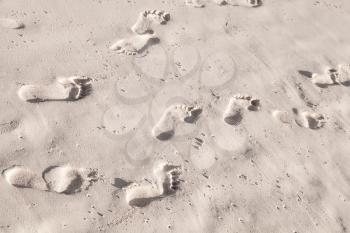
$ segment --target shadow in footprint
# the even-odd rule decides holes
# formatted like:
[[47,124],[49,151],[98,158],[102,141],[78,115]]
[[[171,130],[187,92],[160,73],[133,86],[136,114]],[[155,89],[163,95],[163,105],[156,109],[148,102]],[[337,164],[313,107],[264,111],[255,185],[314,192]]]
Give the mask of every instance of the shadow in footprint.
[[162,141],[164,141],[168,140],[174,136],[175,132],[174,130],[170,130],[168,131],[162,132],[157,135],[156,138]]
[[191,113],[191,115],[187,117],[184,118],[184,121],[188,123],[193,123],[198,120],[199,117],[202,112],[202,109],[200,108],[195,109],[194,107],[190,107],[189,110]]
[[303,70],[298,70],[298,72],[299,74],[304,76],[308,78],[312,78],[312,72]]
[[348,87],[350,86],[350,80],[348,81],[340,82],[341,85]]
[[134,199],[129,202],[129,205],[137,207],[144,207],[148,205],[153,201],[158,200],[159,200],[163,197],[158,196],[160,197],[143,198],[138,198]]
[[58,193],[69,194],[80,192],[83,188],[86,189],[90,186],[92,182],[97,180],[93,178],[96,176],[96,171],[93,171],[85,175],[78,169],[67,166],[50,166],[42,172],[42,178],[46,183],[49,189],[49,191],[53,191]]
[[125,187],[126,187],[132,183],[132,182],[124,180],[120,178],[115,178],[114,181],[115,182],[111,185],[117,188],[121,189]]

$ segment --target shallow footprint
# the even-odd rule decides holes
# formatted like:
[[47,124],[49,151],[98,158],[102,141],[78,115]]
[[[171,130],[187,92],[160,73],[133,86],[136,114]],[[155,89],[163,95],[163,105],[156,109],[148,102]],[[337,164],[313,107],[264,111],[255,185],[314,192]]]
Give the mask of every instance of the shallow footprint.
[[134,35],[128,38],[118,40],[109,47],[110,49],[115,51],[120,54],[133,55],[137,55],[135,54],[139,53],[149,45],[150,45],[152,41],[156,41],[158,38],[155,33],[152,34]]
[[66,165],[68,166],[52,166],[47,168],[42,174],[43,178],[47,184],[49,191],[60,193],[69,194],[80,192],[81,190],[85,190],[89,188],[92,182],[96,180],[96,171],[91,170],[82,168],[76,168]]
[[132,206],[143,207],[149,204],[151,201],[162,198],[166,196],[174,193],[178,190],[180,182],[179,178],[181,174],[181,170],[180,166],[171,165],[165,162],[161,162],[153,168],[153,173],[155,181],[146,181],[139,183],[134,183],[126,188],[126,202]]
[[185,5],[196,8],[202,8],[206,5],[200,0],[186,0],[185,3]]
[[147,10],[140,13],[136,22],[131,28],[132,31],[138,34],[143,34],[151,31],[151,27],[152,23],[162,24],[166,24],[166,22],[170,20],[170,15],[168,12],[157,10]]
[[42,177],[37,174],[28,168],[23,166],[19,166],[15,165],[15,166],[10,167],[2,171],[2,174],[6,181],[11,185],[20,188],[31,188],[41,190],[47,190],[47,188],[46,184],[42,178]]
[[12,120],[12,121],[0,123],[0,135],[7,133],[8,133],[15,130],[19,125],[19,121],[17,120]]
[[202,108],[198,106],[191,106],[183,104],[173,104],[166,109],[158,121],[152,129],[152,136],[160,140],[167,140],[171,138],[175,133],[175,129],[177,124],[184,122],[189,123],[194,123],[198,118],[202,111]]
[[73,76],[71,77],[57,77],[55,83],[48,85],[25,85],[21,87],[18,91],[18,95],[21,100],[33,103],[41,102],[46,101],[60,101],[67,100],[74,101],[82,98],[88,95],[91,91],[91,79],[83,77],[77,76]]
[[315,112],[311,112],[305,111],[300,112],[296,109],[294,107],[293,111],[296,116],[295,122],[301,127],[313,129],[318,129],[323,127],[325,123],[325,119],[323,115]]
[[242,95],[240,94],[233,96],[230,100],[223,114],[223,121],[230,125],[237,125],[242,121],[244,112],[245,109],[251,111],[258,111],[260,108],[260,100],[252,97],[253,96],[247,95]]
[[17,20],[10,18],[0,18],[0,26],[1,26],[8,29],[21,29],[25,27],[24,23],[18,20]]

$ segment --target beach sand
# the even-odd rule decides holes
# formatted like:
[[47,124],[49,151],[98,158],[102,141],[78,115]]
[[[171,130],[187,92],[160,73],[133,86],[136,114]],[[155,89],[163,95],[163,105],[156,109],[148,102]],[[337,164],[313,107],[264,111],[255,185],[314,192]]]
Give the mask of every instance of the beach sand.
[[197,233],[251,232],[262,233],[311,233],[348,232],[350,227],[350,157],[350,94],[348,85],[350,56],[350,2],[346,0],[264,0],[260,6],[250,7],[240,1],[220,6],[213,1],[201,1],[202,7],[176,0],[76,0],[72,1],[36,0],[0,0],[0,147],[0,233],[70,233],[125,232],[162,233],[166,232]]

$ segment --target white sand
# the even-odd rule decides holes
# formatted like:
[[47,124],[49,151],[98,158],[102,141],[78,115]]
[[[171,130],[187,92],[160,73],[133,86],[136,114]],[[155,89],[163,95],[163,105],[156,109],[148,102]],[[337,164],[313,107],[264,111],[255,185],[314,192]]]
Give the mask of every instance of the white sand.
[[[76,0],[72,1],[44,0],[0,0],[0,147],[0,170],[4,171],[0,180],[0,233],[66,233],[125,232],[162,233],[166,232],[193,233],[255,232],[260,233],[319,233],[348,232],[350,227],[350,156],[350,88],[346,85],[350,72],[346,64],[350,64],[350,0],[265,0],[260,8],[239,5],[243,0],[220,6],[209,0],[201,1],[205,6],[201,8],[187,6],[184,0]],[[170,139],[161,141],[152,135],[152,129],[170,105],[200,106],[203,110],[197,120],[172,125],[174,134]],[[124,40],[135,36],[131,29],[144,10],[158,10],[170,13],[170,19],[165,24],[147,23],[157,36],[158,40]],[[222,119],[231,98],[240,92],[260,99],[259,111],[251,111],[243,107],[240,111],[242,118],[238,124],[229,125]],[[54,85],[57,77],[85,76],[91,79],[92,91],[83,96],[78,93],[80,89],[71,84]],[[42,93],[47,97],[60,97],[49,101],[32,103],[18,97],[17,91],[25,85],[39,85],[42,91],[37,93],[30,92],[30,99]],[[181,176],[168,169],[154,175],[154,167],[159,160],[181,167]],[[144,207],[129,206],[131,198],[141,198],[144,192],[150,202]],[[110,50],[109,47],[118,40],[124,49]],[[137,193],[130,193],[131,185],[137,185]],[[17,165],[16,170],[6,170]],[[173,188],[172,192],[163,191]]]

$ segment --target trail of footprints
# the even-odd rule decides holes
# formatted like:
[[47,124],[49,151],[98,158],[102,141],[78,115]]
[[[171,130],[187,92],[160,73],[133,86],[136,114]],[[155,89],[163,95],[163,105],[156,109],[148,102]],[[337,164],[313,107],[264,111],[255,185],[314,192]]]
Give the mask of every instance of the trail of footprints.
[[[27,167],[15,165],[2,171],[2,175],[8,184],[20,188],[27,188],[64,194],[73,194],[89,188],[93,182],[97,181],[97,174],[94,170],[69,166],[53,166],[49,167],[39,174]],[[142,207],[154,200],[173,194],[179,189],[182,167],[165,162],[159,162],[154,166],[152,181],[146,180],[128,183],[125,188],[125,198],[127,203],[132,206]],[[73,101],[81,99],[91,92],[91,80],[85,77],[77,76],[70,77],[57,77],[55,81],[48,85],[25,85],[18,89],[18,95],[21,100],[34,103],[45,101]],[[122,54],[135,55],[149,45],[151,41],[157,39],[157,35],[152,30],[153,25],[165,25],[170,19],[170,14],[164,11],[154,10],[147,10],[140,13],[135,23],[131,28],[134,35],[118,40],[110,46],[110,49]],[[174,104],[166,108],[160,118],[152,128],[152,136],[159,140],[169,140],[175,135],[177,126],[181,124],[193,124],[200,116],[203,110],[201,106],[182,104]],[[229,125],[235,126],[240,124],[245,115],[261,109],[260,99],[244,94],[238,94],[230,98],[222,114],[222,121]],[[320,113],[292,109],[292,114],[284,110],[274,110],[270,113],[274,119],[285,124],[290,124],[294,122],[301,127],[312,129],[319,129],[325,125],[325,117]],[[341,84],[350,85],[350,64],[340,64],[336,69],[328,68],[321,74],[311,72],[310,79],[316,85],[322,87]],[[242,5],[252,7],[256,7],[262,4],[261,0],[211,0],[217,5]],[[0,26],[11,29],[21,29],[25,27],[24,23],[11,19],[1,18]],[[0,124],[0,135],[18,128],[17,120]],[[199,8],[206,6],[201,0],[186,0],[185,5]],[[204,143],[203,139],[196,137],[191,145],[198,150]]]
[[[64,166],[51,166],[47,168],[40,175],[27,167],[18,165],[14,165],[2,171],[2,175],[8,184],[18,188],[29,188],[43,191],[47,191],[62,194],[73,194],[89,188],[93,182],[97,181],[97,171],[90,169],[72,167],[68,165]],[[181,171],[181,167],[162,161],[158,161],[154,167],[153,172],[153,181],[132,182],[132,183],[126,185],[125,194],[126,201],[129,205],[134,206],[142,207],[148,204],[153,200],[159,199],[174,193],[178,190],[180,182]]]
[[90,186],[93,181],[96,181],[96,171],[91,170],[82,168],[77,168],[69,166],[53,166],[48,168],[43,171],[41,175],[31,170],[29,167],[15,165],[2,171],[2,174],[7,183],[13,186],[20,188],[30,188],[39,190],[59,193],[70,194],[78,192],[86,189]]

